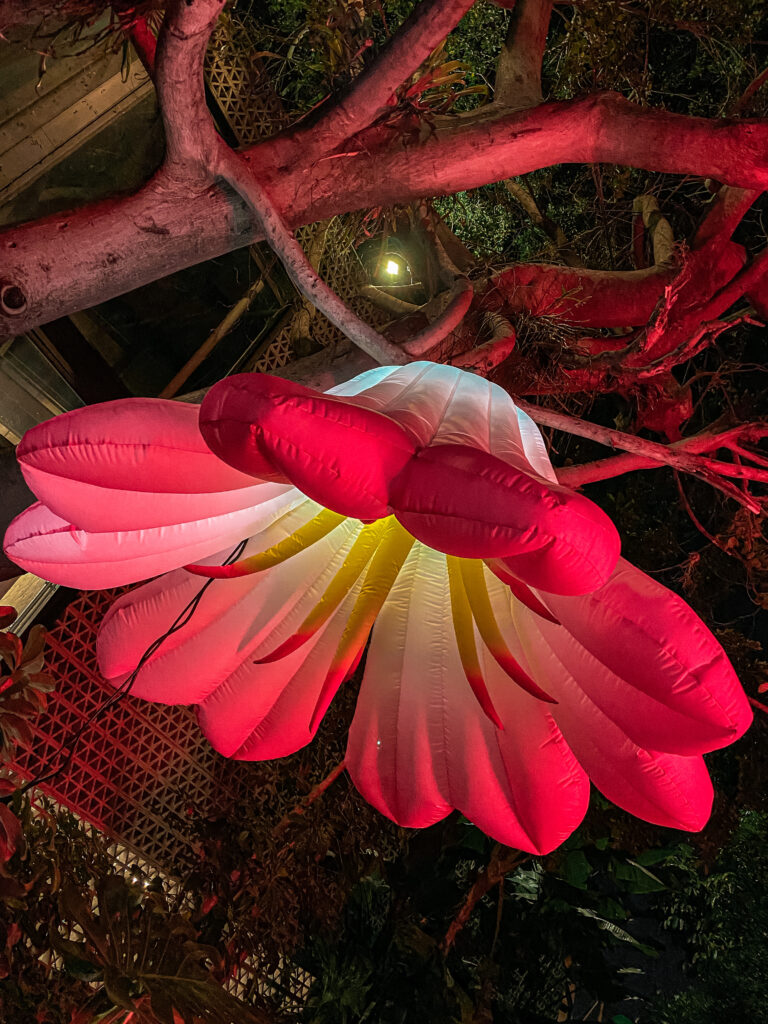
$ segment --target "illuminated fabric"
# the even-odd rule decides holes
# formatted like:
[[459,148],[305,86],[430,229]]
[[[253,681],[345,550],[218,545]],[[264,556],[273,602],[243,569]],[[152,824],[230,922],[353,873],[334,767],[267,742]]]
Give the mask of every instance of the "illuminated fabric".
[[[132,399],[70,412],[28,432],[18,452],[27,483],[42,500],[14,521],[4,541],[9,557],[30,571],[68,586],[98,588],[159,577],[115,602],[100,631],[99,654],[104,675],[118,685],[210,576],[225,577],[208,588],[190,622],[167,639],[140,671],[132,693],[157,702],[195,704],[205,736],[226,756],[253,760],[286,756],[310,741],[335,693],[355,667],[372,636],[345,759],[353,781],[366,799],[403,826],[429,826],[457,807],[483,830],[512,847],[544,853],[566,839],[586,812],[590,778],[610,800],[652,823],[699,830],[709,815],[713,791],[700,753],[731,743],[750,725],[750,709],[723,650],[686,603],[619,557],[619,540],[609,518],[584,497],[558,485],[539,431],[501,388],[452,367],[418,363],[372,370],[325,395],[265,375],[241,375],[219,382],[199,408],[161,400]],[[243,537],[251,538],[234,566],[220,565]]]

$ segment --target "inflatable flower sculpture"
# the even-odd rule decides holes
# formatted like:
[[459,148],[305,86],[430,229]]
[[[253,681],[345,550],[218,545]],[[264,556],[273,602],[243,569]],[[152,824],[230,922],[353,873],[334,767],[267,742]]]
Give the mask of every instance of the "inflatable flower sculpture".
[[[217,750],[236,759],[265,759],[286,756],[311,740],[329,704],[369,646],[345,761],[352,779],[366,799],[403,826],[429,826],[457,808],[494,838],[525,851],[547,852],[563,841],[583,819],[591,780],[614,803],[653,823],[698,831],[709,815],[713,790],[701,755],[739,738],[752,719],[748,704],[722,648],[685,602],[619,557],[619,537],[607,516],[585,497],[558,484],[538,429],[499,387],[453,367],[419,363],[373,370],[324,395],[259,373],[232,377],[214,386],[201,406],[133,398],[71,412],[30,430],[18,450],[25,477],[40,501],[14,520],[5,539],[6,552],[17,564],[51,581],[79,588],[111,587],[157,577],[116,601],[99,631],[99,658],[104,675],[118,686],[204,584],[200,576],[223,577],[208,587],[191,621],[170,636],[140,669],[132,693],[149,700],[197,705],[201,728]],[[222,564],[242,539],[249,538],[239,562]]]

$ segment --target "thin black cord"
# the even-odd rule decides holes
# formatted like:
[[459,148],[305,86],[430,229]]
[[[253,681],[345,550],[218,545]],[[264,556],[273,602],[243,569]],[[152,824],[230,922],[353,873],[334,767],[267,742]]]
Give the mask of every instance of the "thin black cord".
[[[80,740],[95,720],[122,701],[130,692],[141,669],[167,639],[188,624],[198,607],[206,591],[215,580],[212,576],[205,583],[179,614],[170,627],[145,650],[135,668],[111,696],[94,710],[85,721],[80,724],[72,737],[64,760],[61,765],[44,775],[39,775],[28,782],[21,789],[22,794],[33,788],[50,781],[69,768]],[[238,560],[247,543],[247,538],[241,541],[222,564],[227,565]],[[62,744],[62,750],[48,760],[48,765],[65,749]],[[12,793],[2,801],[7,802],[13,797]]]

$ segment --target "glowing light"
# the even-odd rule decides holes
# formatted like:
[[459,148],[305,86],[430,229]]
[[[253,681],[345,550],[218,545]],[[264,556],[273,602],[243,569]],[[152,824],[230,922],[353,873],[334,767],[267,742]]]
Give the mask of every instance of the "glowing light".
[[389,259],[386,264],[385,270],[389,274],[394,276],[398,274],[400,270],[400,264],[393,260]]

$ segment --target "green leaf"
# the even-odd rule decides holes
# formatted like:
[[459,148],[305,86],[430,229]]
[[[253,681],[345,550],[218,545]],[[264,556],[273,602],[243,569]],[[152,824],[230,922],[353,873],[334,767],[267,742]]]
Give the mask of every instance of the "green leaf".
[[664,891],[667,887],[664,882],[646,868],[635,861],[628,860],[624,862],[617,861],[612,864],[612,873],[616,881],[622,884],[627,891],[637,894]]
[[587,880],[592,872],[592,867],[583,850],[573,850],[567,854],[560,868],[561,877],[572,886],[583,890],[587,889]]
[[576,911],[583,916],[588,917],[595,920],[600,929],[606,931],[618,940],[632,945],[649,956],[654,957],[658,957],[658,952],[650,947],[640,942],[624,929],[621,928],[613,922],[600,917],[597,913],[587,908],[577,907]]
[[132,980],[116,971],[106,970],[104,976],[104,985],[106,993],[116,1007],[128,1010],[135,1010],[135,1005],[131,997]]
[[637,864],[645,867],[660,863],[670,859],[678,854],[678,850],[671,848],[662,848],[643,851],[635,856],[634,860]]

